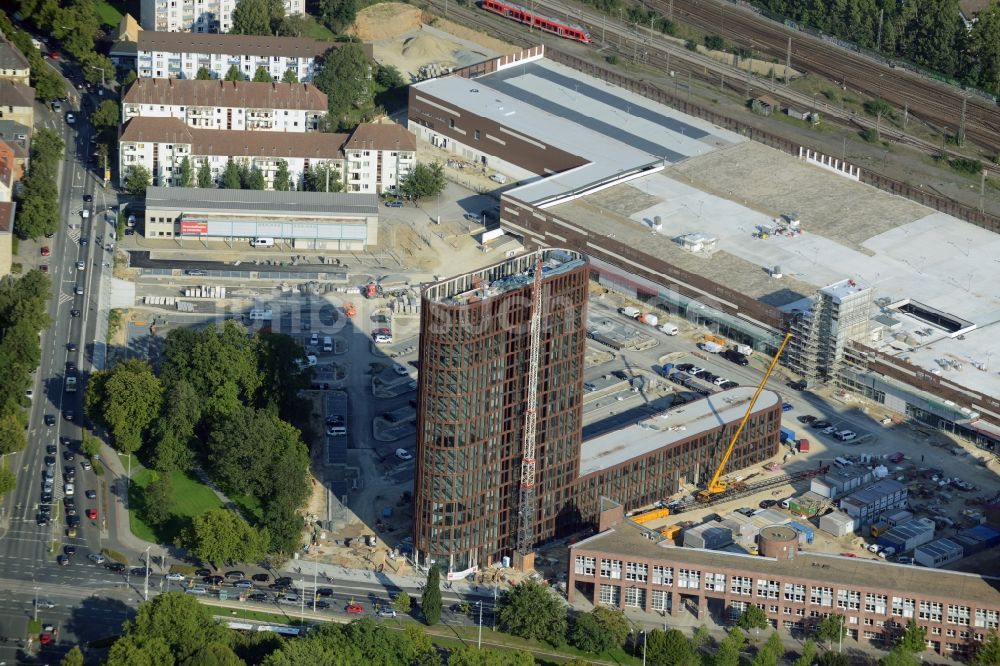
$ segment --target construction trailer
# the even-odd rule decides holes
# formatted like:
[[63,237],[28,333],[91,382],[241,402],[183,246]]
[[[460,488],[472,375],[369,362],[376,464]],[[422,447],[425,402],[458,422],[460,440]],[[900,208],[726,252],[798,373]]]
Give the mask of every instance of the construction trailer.
[[848,467],[831,472],[820,478],[814,478],[810,483],[810,491],[823,497],[832,499],[853,491],[872,481],[874,477],[871,469],[864,467]]
[[858,519],[860,525],[867,525],[879,520],[888,514],[905,507],[907,502],[907,487],[892,479],[883,479],[868,487],[859,490],[840,500],[839,508],[851,516]]
[[857,520],[840,511],[833,511],[820,517],[819,522],[819,528],[824,531],[836,537],[846,536],[854,533],[857,527]]
[[935,529],[934,521],[926,518],[917,518],[893,527],[877,538],[876,543],[881,546],[894,548],[896,554],[908,552],[933,540]]
[[961,559],[965,556],[964,549],[959,543],[947,538],[942,538],[917,547],[914,551],[913,557],[916,563],[929,568],[937,568]]
[[714,521],[695,526],[683,532],[683,546],[687,548],[697,548],[713,550],[717,550],[733,543],[733,534],[731,530],[717,521]]

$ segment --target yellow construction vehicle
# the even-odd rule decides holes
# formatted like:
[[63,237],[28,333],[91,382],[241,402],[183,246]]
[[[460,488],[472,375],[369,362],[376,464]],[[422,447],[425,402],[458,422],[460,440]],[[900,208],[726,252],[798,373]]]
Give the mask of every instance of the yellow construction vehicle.
[[792,336],[791,333],[787,333],[771,362],[748,405],[747,409],[728,445],[720,462],[706,488],[697,494],[697,500],[701,502],[711,501],[713,497],[735,486],[720,478],[733,451],[740,435],[750,417],[757,399],[764,388],[768,379],[772,373],[785,347]]
[[629,519],[639,524],[644,524],[670,515],[670,510],[666,508],[658,508],[633,516]]

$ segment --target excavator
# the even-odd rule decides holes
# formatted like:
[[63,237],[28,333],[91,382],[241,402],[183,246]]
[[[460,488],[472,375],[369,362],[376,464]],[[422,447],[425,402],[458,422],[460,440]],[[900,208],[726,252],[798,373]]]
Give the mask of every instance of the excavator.
[[718,495],[736,487],[736,483],[742,483],[742,481],[732,483],[720,478],[740,436],[752,412],[758,398],[765,386],[788,342],[792,336],[791,332],[786,334],[749,403],[746,411],[731,439],[718,466],[707,486],[696,495],[698,502],[708,502]]

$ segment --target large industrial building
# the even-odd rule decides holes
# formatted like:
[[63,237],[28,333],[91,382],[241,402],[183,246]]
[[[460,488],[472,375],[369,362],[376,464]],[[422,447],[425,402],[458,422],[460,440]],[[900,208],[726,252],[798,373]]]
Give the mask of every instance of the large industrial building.
[[856,392],[898,414],[952,432],[987,448],[1000,446],[1000,381],[988,370],[990,358],[1000,357],[1000,339],[989,332],[1000,319],[1000,293],[985,286],[1000,283],[1000,235],[860,183],[857,168],[802,149],[797,156],[776,150],[546,58],[540,46],[412,85],[409,94],[408,126],[419,137],[489,171],[497,171],[516,181],[504,189],[500,209],[501,229],[522,238],[527,249],[560,246],[586,254],[592,279],[650,307],[708,328],[729,339],[772,354],[787,330],[797,334],[782,362],[809,382],[828,383]]
[[[632,510],[661,499],[710,476],[747,409],[755,389],[740,387],[674,407],[582,443],[588,264],[580,253],[549,248],[434,284],[423,291],[421,312],[419,409],[414,522],[414,550],[420,564],[443,563],[450,571],[489,566],[512,554],[516,543],[520,476],[528,394],[529,328],[534,266],[543,259],[541,350],[538,384],[536,509],[531,543],[543,542],[597,520],[600,495],[611,496]],[[774,391],[763,391],[733,452],[733,467],[743,467],[766,461],[777,453],[782,399]]]
[[295,192],[185,188],[150,187],[146,189],[144,228],[145,237],[182,239],[245,245],[254,239],[269,238],[272,246],[284,244],[297,249],[348,251],[362,251],[376,244],[378,239],[378,202],[376,194]]
[[927,630],[928,647],[944,656],[961,657],[990,631],[1000,627],[1000,579],[857,558],[800,552],[800,534],[789,525],[774,525],[761,530],[758,539],[759,555],[673,546],[673,542],[624,518],[623,508],[606,501],[600,520],[601,532],[570,547],[567,590],[570,603],[579,594],[596,605],[669,614],[693,613],[699,620],[711,617],[718,622],[730,622],[751,604],[762,608],[773,627],[788,630],[814,628],[827,614],[838,613],[845,617],[848,638],[885,648],[891,645],[911,618]]

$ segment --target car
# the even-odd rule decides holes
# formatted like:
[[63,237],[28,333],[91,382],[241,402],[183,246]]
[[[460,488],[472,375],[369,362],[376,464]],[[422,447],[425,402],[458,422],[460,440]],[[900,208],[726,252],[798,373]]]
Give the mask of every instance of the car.
[[870,552],[878,554],[882,550],[882,546],[878,544],[870,544],[867,549]]
[[60,554],[57,558],[57,563],[61,566],[68,566],[71,562],[71,558],[64,554]]
[[405,461],[413,460],[413,456],[407,450],[402,448],[398,448],[395,452],[396,457],[400,460]]
[[56,460],[55,456],[50,455],[46,455],[44,459],[45,465],[50,467],[55,465],[56,461]]
[[130,236],[135,234],[135,230],[131,228],[126,228],[124,232],[126,236]]
[[391,607],[387,607],[383,606],[378,610],[378,616],[383,617],[393,617],[393,618],[397,616],[397,611]]
[[216,575],[210,575],[202,578],[202,582],[206,584],[215,585],[220,585],[224,580],[222,576]]
[[77,295],[83,295],[84,293],[84,287],[78,284],[74,286],[74,293]]
[[901,556],[895,561],[899,564],[909,565],[914,564],[914,558],[907,556]]
[[277,599],[278,603],[282,604],[300,606],[300,605],[304,606],[304,599],[296,594],[290,594],[285,594],[281,596]]
[[733,349],[728,349],[720,353],[720,356],[740,366],[747,366],[749,362],[748,358],[744,355]]
[[74,420],[75,416],[75,412],[72,410],[66,410],[63,415],[65,420],[72,422]]
[[50,59],[55,60],[59,60],[60,58],[60,54],[56,51],[50,51],[49,54]]
[[253,586],[253,581],[249,580],[239,580],[233,583],[233,587],[242,590],[250,590]]
[[713,385],[714,384],[721,387],[722,385],[723,384],[729,381],[728,379],[722,377],[718,377],[713,381]]
[[91,508],[84,511],[87,518],[92,520],[97,519],[98,515],[98,510]]
[[207,276],[207,271],[200,269],[185,269],[185,275],[190,276]]
[[106,557],[101,553],[90,553],[87,558],[99,565],[104,563],[106,561]]
[[67,351],[74,352],[78,350],[78,347],[76,343],[70,342],[66,344],[66,347]]
[[97,495],[95,490],[86,490],[85,493],[85,497],[88,499],[96,499]]
[[70,316],[74,318],[79,317],[81,313],[82,312],[78,309],[74,309],[76,308],[70,310]]
[[45,599],[39,599],[35,602],[35,606],[38,608],[50,609],[55,608],[55,604],[51,600]]
[[832,426],[832,425],[825,428],[820,431],[824,434],[831,435],[835,432],[837,431],[837,430],[836,426]]
[[766,509],[775,506],[778,502],[775,500],[766,499],[761,501],[758,505],[760,509]]
[[63,451],[63,457],[65,461],[70,462],[75,460],[75,455],[72,451],[67,449]]
[[703,368],[693,365],[684,372],[689,375],[695,377],[700,373],[708,372]]
[[75,491],[74,483],[66,483],[64,486],[64,494],[67,496],[73,496]]
[[130,576],[145,576],[146,574],[152,572],[146,567],[133,567],[130,571]]
[[332,606],[329,602],[320,600],[314,602],[315,607],[317,610],[322,609],[328,609]]
[[67,508],[75,508],[75,497],[63,497],[64,506]]
[[783,412],[787,412],[793,410],[794,408],[793,404],[788,402],[784,402],[782,405],[782,410]]
[[815,429],[822,430],[831,426],[830,422],[823,420],[818,420],[811,423],[810,426]]
[[136,217],[134,214],[130,214],[127,218],[127,227],[130,228],[134,227],[136,223]]
[[73,113],[67,113],[65,117],[68,124],[74,124],[75,122],[75,117]]
[[402,376],[408,376],[408,370],[404,367],[399,365],[395,365],[393,369],[397,375]]
[[196,595],[207,595],[208,591],[203,587],[196,586],[192,587],[188,587],[184,589],[185,593]]
[[201,577],[208,576],[212,575],[212,571],[206,568],[196,569],[194,576]]
[[288,586],[292,585],[293,581],[291,577],[285,576],[284,577],[280,577],[275,580],[275,584],[281,585]]
[[345,609],[347,613],[352,614],[359,614],[363,613],[363,608],[360,604],[356,603],[352,603],[347,605]]
[[707,372],[702,374],[700,378],[705,381],[709,383],[714,383],[718,376],[711,372]]
[[47,503],[51,503],[53,500],[53,496],[51,492],[43,492],[40,496],[40,500],[43,504]]
[[185,576],[183,574],[175,572],[167,573],[164,578],[169,581],[181,582],[185,580]]
[[801,415],[797,417],[798,422],[809,425],[817,421],[817,417],[812,415]]
[[750,507],[742,507],[735,510],[735,512],[748,517],[752,516],[754,514],[755,510]]
[[327,587],[321,587],[316,590],[316,595],[320,597],[332,597],[334,593],[334,589]]
[[857,438],[857,434],[855,432],[848,430],[845,430],[834,433],[834,435],[838,440],[846,442]]
[[77,270],[81,271],[85,270],[85,262],[83,261],[78,261],[77,263],[76,261],[76,266]]
[[347,431],[346,427],[342,426],[330,426],[326,432],[327,436],[347,436]]
[[45,414],[43,418],[45,425],[49,427],[54,426],[56,422],[55,416],[51,414]]
[[391,208],[402,208],[404,205],[402,201],[398,200],[392,201],[386,201],[384,206]]
[[59,113],[62,111],[62,106],[60,101],[58,100],[54,100],[51,105],[51,107],[54,112]]
[[70,545],[66,545],[63,550],[64,554],[70,557],[74,556],[76,554],[77,550],[76,546]]
[[74,466],[70,465],[66,465],[63,472],[65,477],[74,478],[76,474],[76,470]]
[[720,385],[720,389],[721,388],[725,390],[729,390],[740,387],[738,383],[733,381],[726,381]]
[[251,576],[251,580],[258,582],[269,582],[270,578],[269,574],[263,573],[256,573]]
[[84,194],[83,196],[83,200],[85,203],[89,203],[93,201],[93,196],[89,194]]
[[36,524],[43,527],[48,525],[50,518],[48,514],[39,513],[36,517]]
[[50,444],[46,445],[46,453],[52,455],[56,454],[57,450],[57,446],[54,444]]
[[332,416],[328,416],[325,420],[326,425],[331,426],[340,425],[344,425],[345,421],[343,415],[334,415]]
[[127,566],[125,564],[117,562],[112,562],[105,565],[109,571],[116,573],[123,573],[127,570]]
[[88,239],[86,236],[82,236],[79,240],[79,244],[82,246],[87,246],[88,244]]
[[[81,467],[86,471],[90,471],[92,469],[92,465],[89,460],[83,460],[81,463]],[[93,491],[87,491],[90,492],[95,492]]]
[[39,266],[39,267],[43,274],[44,273],[48,273],[49,271],[49,267],[47,264],[43,264]]
[[269,594],[262,592],[257,592],[252,594],[248,595],[247,599],[250,601],[259,602],[265,602],[269,601]]
[[232,570],[228,571],[224,574],[226,579],[231,580],[241,580],[246,577],[244,571]]
[[47,246],[42,246],[40,252],[42,257],[48,257],[51,255],[51,251],[49,247]]

